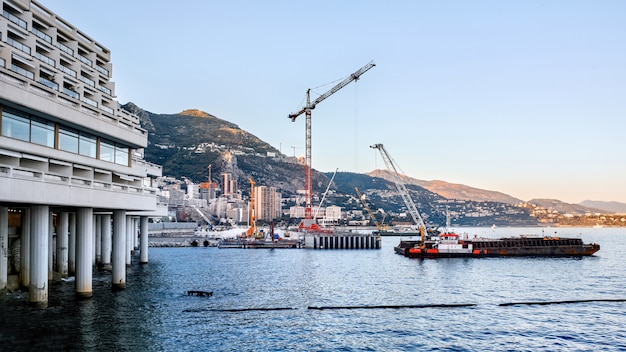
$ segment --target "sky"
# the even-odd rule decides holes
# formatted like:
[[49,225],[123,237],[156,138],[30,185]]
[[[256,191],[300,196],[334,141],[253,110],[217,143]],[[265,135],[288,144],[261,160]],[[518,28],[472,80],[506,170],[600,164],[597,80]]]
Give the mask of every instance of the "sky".
[[116,94],[120,103],[133,102],[145,110],[163,115],[196,108],[233,123],[289,155],[304,155],[305,121],[303,114],[292,123],[288,115],[303,108],[307,89],[312,88],[312,100],[372,60],[376,66],[323,101],[312,112],[312,166],[319,171],[367,172],[386,167],[379,153],[368,146],[381,142],[404,174],[422,180],[439,180],[505,193],[523,200],[550,198],[572,203],[590,200],[626,202],[626,0],[603,0],[419,1],[353,1],[322,0],[311,2],[280,0],[254,1],[221,1],[189,0],[182,2],[146,0],[96,2],[80,0],[39,0],[46,7],[110,50]]

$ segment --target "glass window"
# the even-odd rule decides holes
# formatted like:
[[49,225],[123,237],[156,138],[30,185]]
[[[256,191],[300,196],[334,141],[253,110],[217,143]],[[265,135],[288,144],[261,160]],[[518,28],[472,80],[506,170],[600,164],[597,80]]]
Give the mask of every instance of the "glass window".
[[75,153],[78,153],[78,133],[67,129],[59,128],[59,149],[62,150]]
[[10,137],[26,141],[29,141],[29,136],[30,132],[29,119],[26,117],[20,116],[12,112],[6,111],[8,110],[3,110],[2,115],[2,136]]
[[31,142],[39,144],[50,147],[54,148],[54,133],[55,127],[53,123],[49,122],[45,122],[34,120],[32,120],[31,125]]
[[100,160],[112,162],[114,161],[115,149],[113,144],[111,143],[101,141],[100,144]]
[[90,135],[84,134],[80,134],[79,137],[79,154],[95,158],[96,156],[96,138]]
[[115,163],[123,165],[128,165],[128,148],[126,148],[122,146],[116,145],[115,150]]

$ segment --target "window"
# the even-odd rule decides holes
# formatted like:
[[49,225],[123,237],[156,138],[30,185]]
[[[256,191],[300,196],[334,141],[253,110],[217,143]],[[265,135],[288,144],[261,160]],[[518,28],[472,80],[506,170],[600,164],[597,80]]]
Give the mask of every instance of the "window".
[[75,153],[78,153],[78,133],[65,128],[59,128],[59,150],[62,150]]
[[35,120],[33,119],[31,122],[31,142],[54,148],[54,139],[55,127],[54,123]]
[[115,148],[113,144],[102,141],[100,143],[100,160],[112,162],[114,162]]
[[81,133],[79,136],[79,154],[87,156],[94,158],[96,157],[96,138],[93,136]]
[[115,145],[115,163],[118,164],[124,165],[128,165],[128,148],[119,145]]
[[8,137],[19,139],[25,141],[29,141],[29,134],[30,130],[29,125],[29,118],[22,116],[20,116],[16,113],[4,109],[2,112],[2,135]]

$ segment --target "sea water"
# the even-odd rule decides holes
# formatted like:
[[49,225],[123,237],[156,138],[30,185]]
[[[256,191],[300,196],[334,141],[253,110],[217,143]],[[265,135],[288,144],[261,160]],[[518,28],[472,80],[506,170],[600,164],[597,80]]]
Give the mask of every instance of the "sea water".
[[[127,288],[122,291],[111,291],[111,273],[94,271],[94,298],[78,302],[74,296],[74,281],[55,282],[49,289],[49,308],[41,310],[28,307],[26,293],[12,293],[0,299],[0,350],[133,351],[411,351],[421,350],[472,351],[553,351],[626,350],[626,301],[626,248],[626,229],[567,228],[559,229],[539,228],[459,228],[457,232],[487,237],[527,234],[582,238],[584,242],[599,242],[602,248],[595,256],[580,258],[491,258],[409,259],[394,253],[393,246],[400,242],[400,237],[384,237],[381,250],[242,249],[194,248],[150,248],[150,264],[140,265],[133,257],[133,265],[127,269]],[[212,291],[212,297],[187,296],[187,290]]]

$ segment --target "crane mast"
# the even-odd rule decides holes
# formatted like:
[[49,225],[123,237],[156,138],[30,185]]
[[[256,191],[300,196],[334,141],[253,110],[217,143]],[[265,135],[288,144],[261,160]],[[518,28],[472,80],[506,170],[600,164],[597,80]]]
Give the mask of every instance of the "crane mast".
[[[311,112],[316,106],[318,104],[350,83],[359,79],[361,75],[368,71],[370,69],[375,66],[375,62],[371,61],[370,62],[337,84],[314,100],[312,102],[310,95],[312,89],[308,89],[306,93],[306,105],[299,111],[288,115],[293,123],[299,115],[305,114],[305,139],[306,143],[305,158],[305,220],[312,224],[312,182],[311,151]],[[306,225],[310,226],[311,224]]]
[[418,226],[421,236],[425,237],[425,224],[412,199],[396,167],[396,165],[382,144],[375,144],[369,147],[374,149],[378,149],[388,169],[392,174],[396,186],[401,196],[411,215],[414,223]]
[[365,195],[361,193],[357,186],[356,188],[355,186],[355,190],[359,199],[364,207],[368,213],[371,219],[372,220],[379,231],[383,231],[387,230],[387,226],[384,223],[384,216],[382,222],[382,223],[377,221],[375,215],[369,206],[366,201]]

